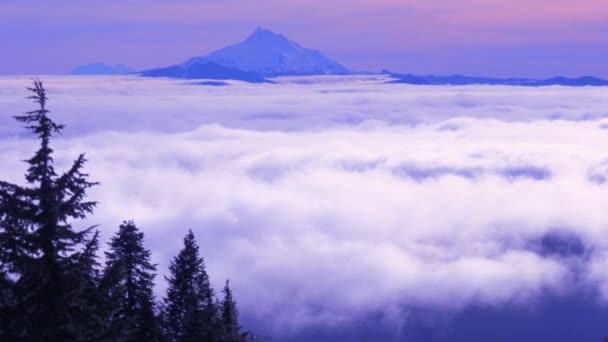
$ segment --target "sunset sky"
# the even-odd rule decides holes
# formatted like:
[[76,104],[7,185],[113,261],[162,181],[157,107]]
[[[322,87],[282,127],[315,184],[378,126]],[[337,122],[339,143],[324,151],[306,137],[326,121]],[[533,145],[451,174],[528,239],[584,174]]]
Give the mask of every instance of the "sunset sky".
[[30,0],[3,0],[0,4],[0,39],[2,43],[0,74],[30,74],[63,73],[79,65],[92,62],[123,63],[137,70],[173,64],[243,40],[258,26],[270,28],[307,47],[318,49],[352,69],[376,71],[386,68],[394,71],[421,74],[444,74],[457,73],[490,76],[537,77],[591,75],[608,78],[608,0],[457,0],[336,0],[328,1],[306,0],[268,0],[260,1],[238,0],[127,0],[54,1]]

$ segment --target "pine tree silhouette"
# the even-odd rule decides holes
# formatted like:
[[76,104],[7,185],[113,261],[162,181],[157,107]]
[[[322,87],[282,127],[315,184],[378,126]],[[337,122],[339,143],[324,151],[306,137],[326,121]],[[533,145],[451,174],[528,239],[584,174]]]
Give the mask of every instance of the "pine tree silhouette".
[[[0,236],[2,252],[0,256],[0,282],[8,286],[2,290],[2,340],[39,341],[53,341],[76,340],[84,338],[88,318],[95,308],[83,308],[90,286],[95,283],[95,254],[97,246],[97,238],[93,227],[78,231],[73,228],[71,221],[81,219],[92,213],[96,203],[85,201],[86,191],[97,183],[87,181],[88,175],[82,172],[86,160],[83,154],[75,160],[69,170],[59,176],[55,171],[51,141],[54,135],[60,133],[64,126],[57,124],[48,116],[46,92],[41,81],[35,79],[33,87],[27,89],[34,93],[29,98],[39,105],[37,109],[15,117],[28,130],[36,135],[40,144],[33,157],[26,161],[29,166],[25,175],[27,187],[0,181]],[[8,272],[12,276],[7,279]]]
[[220,321],[222,336],[222,341],[231,342],[241,342],[246,340],[248,333],[241,333],[241,327],[239,321],[239,314],[237,309],[236,302],[233,297],[229,284],[229,280],[228,279],[222,292],[223,294],[223,299],[221,303]]
[[199,255],[199,247],[196,242],[194,234],[190,230],[184,239],[184,247],[169,265],[170,276],[166,278],[168,285],[167,294],[164,300],[164,307],[163,311],[165,334],[169,341],[218,341],[218,332],[217,309],[214,300],[214,296],[205,267],[204,259]]
[[107,298],[105,312],[110,339],[114,341],[155,341],[159,339],[153,291],[156,266],[150,263],[150,251],[144,248],[143,244],[144,234],[138,230],[133,221],[125,221],[111,240],[109,244],[110,249],[106,254],[106,265],[100,287],[103,294]]

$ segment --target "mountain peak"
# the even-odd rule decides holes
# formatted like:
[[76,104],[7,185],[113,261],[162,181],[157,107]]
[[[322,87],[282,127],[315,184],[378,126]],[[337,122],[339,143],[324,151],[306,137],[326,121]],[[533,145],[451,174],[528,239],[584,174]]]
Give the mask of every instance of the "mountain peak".
[[259,26],[243,43],[258,43],[262,42],[275,43],[291,43],[286,37],[269,29]]
[[305,48],[290,40],[280,33],[276,33],[270,29],[259,26],[251,35],[239,44],[228,46],[203,57],[195,57],[184,64],[189,65],[203,61],[210,61],[228,67],[250,72],[265,77],[285,75],[308,75],[331,74],[345,74],[349,71],[343,66],[328,58],[318,51]]
[[271,29],[265,28],[261,26],[258,26],[256,30],[254,31],[253,35],[268,33],[270,33],[274,34],[274,33]]

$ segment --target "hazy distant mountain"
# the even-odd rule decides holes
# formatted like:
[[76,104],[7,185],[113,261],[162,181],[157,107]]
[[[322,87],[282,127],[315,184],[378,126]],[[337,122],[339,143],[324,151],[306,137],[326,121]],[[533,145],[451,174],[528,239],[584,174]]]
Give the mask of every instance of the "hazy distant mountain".
[[530,86],[534,87],[555,85],[574,86],[608,86],[608,80],[588,76],[577,78],[557,77],[543,80],[520,78],[499,78],[475,77],[459,75],[443,76],[436,76],[432,75],[422,76],[407,74],[397,74],[386,71],[381,72],[396,79],[389,82],[390,83],[415,84],[442,85],[498,85],[521,86]]
[[314,75],[337,74],[348,74],[349,70],[340,64],[328,58],[318,51],[305,48],[281,35],[267,29],[259,28],[241,44],[232,45],[213,52],[206,56],[192,58],[183,65],[187,66],[204,61],[210,61],[228,67],[250,72],[265,77],[288,75]]
[[199,61],[197,62],[187,63],[161,68],[143,71],[140,75],[146,77],[164,77],[186,79],[198,79],[221,80],[238,80],[253,83],[273,83],[252,73],[220,65],[219,64],[207,61]]
[[93,63],[89,64],[83,65],[77,67],[69,72],[70,75],[112,75],[125,74],[134,72],[134,70],[122,64],[109,65],[102,63]]
[[554,85],[577,86],[608,86],[608,80],[606,80],[590,76],[583,76],[585,77],[575,78],[557,77],[549,79],[537,81],[536,86]]
[[410,74],[396,74],[391,72],[387,70],[383,70],[381,73],[389,76],[393,78],[395,78],[396,79],[388,82],[391,83],[398,83],[418,85],[427,85],[431,83],[424,77],[422,77]]

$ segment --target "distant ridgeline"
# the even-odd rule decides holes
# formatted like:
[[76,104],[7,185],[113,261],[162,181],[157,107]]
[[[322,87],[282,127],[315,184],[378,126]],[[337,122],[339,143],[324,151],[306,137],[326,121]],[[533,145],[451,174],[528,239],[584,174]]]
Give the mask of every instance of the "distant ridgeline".
[[[374,74],[352,71],[316,50],[306,48],[269,29],[260,28],[240,43],[222,48],[207,55],[194,57],[180,64],[136,72],[122,65],[111,66],[99,63],[82,66],[73,70],[70,74],[87,75],[111,75],[132,73],[147,77],[163,77],[179,79],[198,79],[222,81],[234,80],[252,83],[275,83],[267,78],[282,76],[344,75],[359,74]],[[555,85],[572,86],[608,86],[608,80],[588,76],[577,78],[558,77],[547,79],[472,77],[460,75],[444,76],[401,74],[384,70],[380,73],[395,79],[387,82],[417,85],[498,85],[539,87]],[[224,82],[200,83],[206,85],[228,85]]]
[[506,78],[473,77],[460,75],[442,76],[437,76],[431,75],[425,76],[421,76],[409,74],[398,74],[385,70],[381,73],[395,79],[388,82],[389,83],[421,85],[494,85],[517,86],[525,86],[534,87],[558,85],[569,86],[608,86],[608,80],[588,76],[577,78],[557,77],[546,79]]

